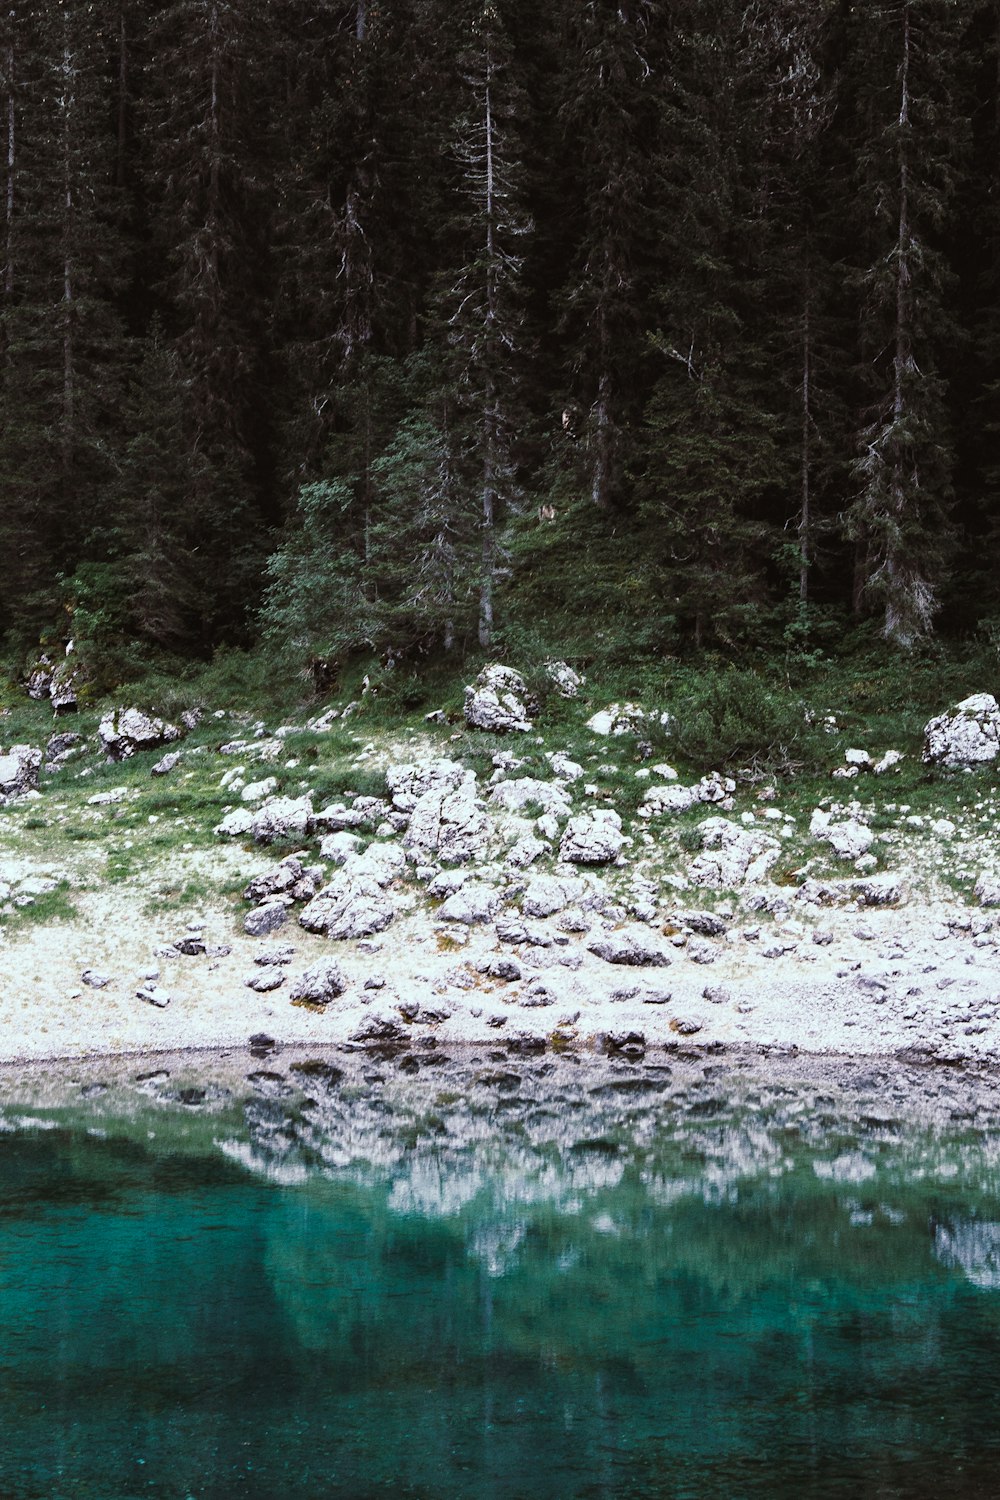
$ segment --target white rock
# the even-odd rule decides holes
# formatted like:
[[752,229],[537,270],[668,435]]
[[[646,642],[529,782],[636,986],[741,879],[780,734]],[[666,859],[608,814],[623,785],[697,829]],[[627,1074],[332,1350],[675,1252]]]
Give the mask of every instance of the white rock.
[[260,781],[247,784],[241,791],[241,801],[248,803],[259,802],[270,796],[276,791],[278,784],[276,777],[269,777]]
[[315,817],[310,794],[298,799],[283,797],[273,798],[265,802],[252,817],[251,830],[255,842],[265,844],[276,840],[310,833],[315,823]]
[[105,714],[100,720],[98,735],[105,753],[112,759],[117,761],[129,758],[138,751],[157,748],[180,738],[183,730],[154,715],[148,715],[135,708],[120,708]]
[[520,674],[510,668],[495,663],[483,668],[472,685],[466,687],[464,712],[467,724],[471,727],[497,733],[530,731],[531,727],[525,703],[526,684]]
[[845,753],[845,762],[849,765],[857,766],[861,770],[871,770],[873,767],[873,762],[868,752],[862,749],[847,749]]
[[321,840],[319,852],[322,858],[330,860],[338,865],[343,865],[348,858],[357,851],[362,841],[359,836],[348,831],[343,830],[328,834]]
[[442,919],[458,922],[467,925],[485,924],[491,920],[501,906],[501,897],[497,891],[481,882],[470,880],[445,900],[438,913]]
[[688,875],[694,885],[705,888],[734,889],[742,885],[762,881],[779,856],[780,844],[776,839],[756,829],[748,830],[721,817],[706,819],[699,827],[703,851],[693,862]]
[[586,679],[566,663],[562,661],[551,661],[546,664],[545,670],[547,675],[554,685],[560,696],[566,699],[575,699],[579,694],[580,690],[585,684]]
[[250,809],[240,808],[228,813],[213,830],[216,835],[227,837],[243,837],[251,832],[254,816]]
[[621,817],[612,809],[601,809],[570,819],[560,845],[560,859],[571,863],[584,864],[607,863],[617,858],[625,843],[625,838],[621,831]]
[[902,762],[905,757],[902,753],[894,749],[889,749],[874,766],[874,775],[881,776],[893,769]]
[[993,761],[1000,752],[1000,708],[991,694],[976,694],[962,701],[953,709],[930,720],[925,727],[924,761],[951,769],[968,767]]
[[491,793],[490,800],[492,804],[510,813],[521,814],[525,807],[533,803],[539,805],[542,813],[550,813],[557,817],[567,817],[571,810],[571,800],[564,786],[557,781],[545,781],[526,777],[499,783]]
[[580,900],[585,889],[582,880],[560,878],[548,875],[535,875],[529,881],[522,900],[522,910],[524,915],[537,918],[550,916],[562,911],[568,906]]

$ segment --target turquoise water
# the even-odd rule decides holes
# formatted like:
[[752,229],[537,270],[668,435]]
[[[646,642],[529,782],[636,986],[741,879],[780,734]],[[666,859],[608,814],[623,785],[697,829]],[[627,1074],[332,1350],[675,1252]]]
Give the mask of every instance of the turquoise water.
[[922,1070],[799,1075],[787,1065],[625,1062],[602,1066],[500,1055],[468,1064],[429,1057],[229,1058],[193,1074],[190,1063],[153,1078],[87,1073],[8,1078],[0,1088],[0,1488],[1,1500],[370,1497],[826,1497],[996,1496],[1000,1487],[1000,1124],[993,1084]]

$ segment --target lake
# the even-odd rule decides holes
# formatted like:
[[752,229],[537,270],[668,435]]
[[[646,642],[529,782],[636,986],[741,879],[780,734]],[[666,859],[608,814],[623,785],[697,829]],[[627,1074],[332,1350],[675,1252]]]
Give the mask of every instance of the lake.
[[561,1500],[565,1497],[889,1497],[995,1497],[1000,1456],[1000,1086],[994,1076],[923,1065],[668,1052],[610,1059],[525,1054],[500,1048],[468,1054],[275,1051],[0,1071],[0,1500],[272,1500],[390,1496],[429,1500]]

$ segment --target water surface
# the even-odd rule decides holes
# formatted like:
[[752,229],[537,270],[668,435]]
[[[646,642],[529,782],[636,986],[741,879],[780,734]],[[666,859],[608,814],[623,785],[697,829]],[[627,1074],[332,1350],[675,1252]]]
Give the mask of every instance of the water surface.
[[996,1081],[931,1069],[663,1057],[604,1063],[509,1055],[499,1048],[491,1057],[289,1053],[170,1063],[153,1075],[109,1066],[0,1075],[0,1498],[6,1500],[87,1500],[401,1496],[440,1500],[587,1497],[933,1497],[996,1496],[1000,1440],[1000,1120]]

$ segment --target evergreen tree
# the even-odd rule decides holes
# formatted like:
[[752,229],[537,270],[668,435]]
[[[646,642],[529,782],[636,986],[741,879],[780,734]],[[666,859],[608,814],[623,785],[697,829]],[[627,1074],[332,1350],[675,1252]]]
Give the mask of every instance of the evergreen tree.
[[855,469],[860,492],[850,512],[851,533],[858,538],[865,596],[881,604],[885,639],[906,649],[931,630],[951,542],[947,516],[952,495],[953,454],[940,350],[957,335],[949,304],[950,274],[938,237],[946,219],[965,142],[957,95],[959,10],[953,0],[893,0],[857,11],[854,61],[858,69],[858,126],[863,132],[858,153],[857,195],[859,227],[868,256],[864,269],[865,306],[860,353],[868,406]]
[[106,129],[110,90],[106,61],[112,10],[110,0],[65,0],[58,8],[26,4],[8,10],[3,52],[7,59],[7,157],[4,295],[0,317],[3,366],[0,400],[0,463],[5,489],[4,520],[8,620],[23,612],[35,624],[55,602],[56,574],[76,559],[96,500],[111,471],[114,425],[126,348],[116,300],[121,288],[124,251],[110,142]]

